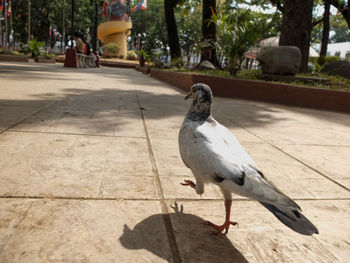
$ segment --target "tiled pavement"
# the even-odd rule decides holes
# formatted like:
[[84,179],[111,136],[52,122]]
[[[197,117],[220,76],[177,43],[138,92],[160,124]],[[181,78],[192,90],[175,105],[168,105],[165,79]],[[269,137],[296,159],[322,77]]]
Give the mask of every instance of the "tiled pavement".
[[8,63],[1,62],[0,70],[0,262],[219,262],[350,262],[350,115],[345,114],[225,98],[214,98],[214,117],[229,128],[239,139],[264,173],[283,191],[297,201],[306,216],[320,229],[320,234],[309,237],[292,232],[256,202],[235,195],[232,210],[232,220],[239,221],[239,227],[231,229],[227,236],[211,236],[212,230],[201,223],[207,220],[222,224],[224,214],[221,192],[211,184],[207,186],[203,195],[198,197],[192,189],[180,186],[180,182],[192,175],[183,164],[178,151],[177,134],[189,104],[183,100],[184,93],[171,86],[130,69],[103,68],[97,69],[65,69],[60,65]]

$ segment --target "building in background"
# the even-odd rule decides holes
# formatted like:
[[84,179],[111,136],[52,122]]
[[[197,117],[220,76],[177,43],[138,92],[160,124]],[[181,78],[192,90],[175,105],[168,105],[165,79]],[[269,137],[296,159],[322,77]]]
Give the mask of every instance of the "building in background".
[[[327,49],[327,56],[337,56],[343,59],[350,60],[350,42],[342,42],[338,43],[329,43]],[[313,44],[314,49],[318,51],[320,50],[320,45],[318,42],[317,44]]]

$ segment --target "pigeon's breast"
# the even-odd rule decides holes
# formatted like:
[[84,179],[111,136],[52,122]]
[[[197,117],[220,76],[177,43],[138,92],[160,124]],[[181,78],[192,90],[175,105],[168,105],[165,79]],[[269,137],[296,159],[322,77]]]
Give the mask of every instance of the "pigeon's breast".
[[191,124],[189,123],[184,123],[179,133],[178,141],[179,143],[179,149],[181,157],[183,161],[188,168],[190,168],[191,150],[191,145],[194,143],[195,139],[193,132],[193,128]]

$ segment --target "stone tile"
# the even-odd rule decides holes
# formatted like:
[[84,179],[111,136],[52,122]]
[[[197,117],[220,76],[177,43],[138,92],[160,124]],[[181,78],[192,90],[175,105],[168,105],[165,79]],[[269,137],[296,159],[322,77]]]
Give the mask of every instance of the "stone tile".
[[192,174],[190,170],[184,164],[180,156],[178,145],[178,141],[176,140],[151,138],[151,143],[157,166],[159,175],[162,176],[191,176]]
[[30,115],[32,113],[33,113],[38,110],[45,105],[38,103],[35,103],[37,104],[27,106],[13,105],[12,104],[8,105],[2,102],[0,102],[0,131],[6,129],[19,122]]
[[340,180],[339,183],[348,181],[350,178],[350,147],[326,146],[307,146],[299,145],[287,146],[283,145],[285,146],[280,146],[282,150],[286,152],[296,158],[309,165],[315,169],[323,173],[327,176],[337,181]]
[[316,145],[349,145],[349,140],[348,136],[344,136],[339,130],[332,130],[327,127],[319,125],[308,124],[302,125],[297,125],[291,124],[288,126],[279,126],[257,127],[248,128],[252,133],[256,135],[273,144],[293,144]]
[[107,178],[102,178],[103,182],[101,186],[99,196],[104,197],[110,198],[131,199],[157,199],[159,198],[156,193],[156,185],[155,178],[152,176],[137,175],[133,174],[127,175],[119,175],[118,173],[114,174],[110,173]]
[[103,176],[107,177],[126,175],[135,175],[140,174],[151,176],[153,175],[145,139],[111,137],[66,135],[11,132],[2,135],[0,142],[0,181],[0,194],[5,195],[44,195],[65,196],[94,197],[98,194]]
[[[38,200],[28,201],[24,200],[2,199],[0,203],[1,210],[7,209],[5,213],[1,212],[1,221],[5,220],[7,224],[0,224],[1,241],[0,257],[3,262],[173,262],[160,209],[159,202],[125,201],[88,201],[66,200]],[[9,221],[8,214],[18,215]],[[19,211],[23,214],[21,218]],[[7,232],[7,236],[2,234]]]
[[53,132],[60,133],[89,134],[109,135],[132,137],[145,137],[144,128],[139,110],[135,111],[117,111],[119,110],[101,111],[76,111],[72,110],[68,111],[55,111],[51,109],[48,109],[28,119],[15,127],[14,130],[25,131]]
[[186,105],[181,105],[173,103],[169,104],[159,103],[154,104],[147,102],[146,103],[142,101],[142,107],[144,107],[143,113],[145,117],[145,120],[150,137],[159,139],[162,138],[168,138],[172,140],[177,141],[178,134],[187,111],[184,107]]
[[195,177],[173,176],[161,176],[160,179],[163,191],[164,197],[166,199],[222,199],[222,195],[220,190],[216,189],[214,185],[209,184],[205,186],[205,189],[203,195],[198,195],[195,190],[188,186],[182,186],[181,184],[185,179],[195,181]]
[[350,197],[350,193],[341,187],[312,170],[306,166],[280,151],[272,146],[265,144],[244,144],[244,146],[255,161],[259,168],[267,177],[270,180],[281,190],[292,198],[338,198],[346,198]]
[[[220,250],[220,259],[224,262],[340,262],[346,262],[350,255],[348,248],[348,226],[345,222],[350,221],[347,210],[350,205],[349,201],[305,201],[299,202],[306,216],[319,228],[320,235],[306,236],[301,235],[287,228],[274,217],[271,213],[256,202],[250,201],[233,201],[231,220],[239,222],[239,227],[231,227],[227,236],[213,236],[209,234],[214,231],[208,226],[201,224],[207,220],[219,224],[224,222],[224,210],[223,203],[218,201],[204,201],[182,201],[178,203],[177,213],[172,213],[170,218],[173,226],[181,257],[186,262],[212,262],[217,260],[217,251]],[[183,205],[183,213],[181,213],[181,205]],[[174,207],[172,203],[167,204]],[[342,228],[342,224],[347,225]]]

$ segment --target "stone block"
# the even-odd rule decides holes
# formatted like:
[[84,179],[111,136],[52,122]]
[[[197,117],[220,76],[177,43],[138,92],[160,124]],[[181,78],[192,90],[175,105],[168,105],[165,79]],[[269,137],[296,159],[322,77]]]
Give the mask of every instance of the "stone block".
[[335,61],[333,62],[328,63],[322,68],[321,72],[324,73],[326,73],[330,75],[336,75],[341,76],[345,78],[350,79],[350,62],[346,61]]
[[261,68],[263,73],[267,74],[286,75],[294,75],[298,72],[301,60],[301,53],[299,48],[294,46],[280,46],[276,47],[272,46],[270,47],[263,47],[259,53],[256,59],[260,62]]

